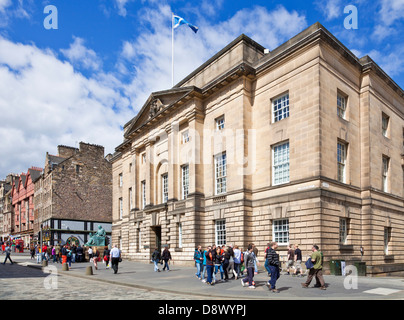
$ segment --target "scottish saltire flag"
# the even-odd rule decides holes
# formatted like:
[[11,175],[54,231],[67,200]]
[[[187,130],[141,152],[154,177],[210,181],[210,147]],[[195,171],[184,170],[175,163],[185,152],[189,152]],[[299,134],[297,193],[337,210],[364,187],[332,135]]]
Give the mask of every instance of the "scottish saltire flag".
[[184,19],[176,15],[173,15],[173,29],[174,29],[184,24],[188,25],[196,34],[199,28],[189,23]]

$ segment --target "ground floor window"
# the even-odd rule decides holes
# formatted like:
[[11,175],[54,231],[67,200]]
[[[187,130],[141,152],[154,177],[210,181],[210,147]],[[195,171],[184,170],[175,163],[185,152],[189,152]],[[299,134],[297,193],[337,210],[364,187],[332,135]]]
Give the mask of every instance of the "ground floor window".
[[227,245],[226,244],[226,224],[224,219],[222,220],[216,220],[215,223],[215,242],[217,246]]
[[391,239],[391,228],[389,227],[385,227],[384,230],[384,254],[387,255],[389,254],[389,246]]
[[278,243],[278,245],[288,245],[289,243],[289,219],[281,219],[279,220],[274,220],[273,223],[273,241]]
[[347,240],[348,232],[348,219],[344,218],[341,218],[340,221],[339,241],[342,244],[346,244]]

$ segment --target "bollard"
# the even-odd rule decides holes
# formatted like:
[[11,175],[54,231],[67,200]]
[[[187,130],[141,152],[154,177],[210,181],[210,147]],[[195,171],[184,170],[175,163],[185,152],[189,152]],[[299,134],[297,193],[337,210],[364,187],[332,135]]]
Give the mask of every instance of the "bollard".
[[47,260],[43,260],[42,263],[42,267],[47,267],[48,265],[48,261]]
[[68,271],[69,269],[67,263],[63,263],[65,264],[62,264],[62,271]]
[[93,275],[93,271],[92,266],[87,266],[86,269],[86,275]]

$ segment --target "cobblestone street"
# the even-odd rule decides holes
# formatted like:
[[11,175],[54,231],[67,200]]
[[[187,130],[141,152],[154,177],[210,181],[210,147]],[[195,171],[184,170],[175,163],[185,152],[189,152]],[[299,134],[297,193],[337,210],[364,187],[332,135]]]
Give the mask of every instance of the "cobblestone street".
[[189,299],[189,296],[172,294],[146,290],[130,287],[124,285],[105,283],[98,281],[89,280],[72,276],[56,276],[57,284],[57,289],[51,288],[47,289],[46,286],[48,284],[50,275],[43,273],[41,269],[33,268],[22,266],[16,264],[12,265],[8,262],[6,265],[0,264],[0,300],[68,300],[72,299],[79,300],[139,300],[162,300],[166,299],[177,300]]

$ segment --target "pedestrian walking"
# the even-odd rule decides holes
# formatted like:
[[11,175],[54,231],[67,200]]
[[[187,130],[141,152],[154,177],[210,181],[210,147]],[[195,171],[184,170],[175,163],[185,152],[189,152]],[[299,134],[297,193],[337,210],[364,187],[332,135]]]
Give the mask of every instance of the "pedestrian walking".
[[197,270],[196,274],[195,274],[197,278],[201,280],[201,273],[203,265],[203,253],[200,245],[195,250],[194,254],[194,258],[195,264]]
[[295,276],[302,277],[302,270],[301,266],[302,258],[302,253],[300,247],[299,249],[299,244],[295,244],[295,255],[294,257],[295,261],[295,265],[294,274]]
[[121,262],[121,252],[118,248],[117,245],[114,245],[114,247],[110,252],[111,262],[111,266],[114,271],[114,274],[117,274],[118,270],[119,262]]
[[258,274],[258,267],[259,263],[258,258],[258,248],[253,244],[252,243],[253,248],[253,252],[255,257],[254,262],[254,274]]
[[[103,254],[103,260],[106,265],[106,269],[109,269],[110,253],[110,251],[107,246],[105,246]],[[80,247],[77,248],[79,252],[79,249]]]
[[165,272],[165,268],[167,268],[167,273],[169,270],[169,260],[172,260],[171,254],[168,248],[169,247],[165,247],[164,249],[161,257],[164,262],[163,272],[164,270]]
[[207,278],[206,283],[210,285],[214,284],[213,283],[212,281],[213,279],[213,275],[215,256],[215,252],[211,246],[210,249],[206,252],[205,257],[206,255],[206,262]]
[[237,280],[240,274],[241,255],[241,251],[237,245],[235,245],[234,248],[233,253],[234,251],[234,267],[233,272],[236,280]]
[[201,273],[202,282],[206,282],[205,278],[207,270],[206,263],[206,254],[211,248],[209,245],[203,252],[203,253],[202,274]]
[[251,244],[249,244],[248,249],[249,250],[245,252],[244,256],[244,260],[245,266],[247,270],[247,276],[243,279],[241,279],[241,285],[244,287],[247,282],[248,282],[250,290],[251,289],[255,289],[253,282],[255,265],[254,261],[256,260],[255,255],[253,251],[255,247]]
[[88,252],[88,254],[90,262],[94,262],[92,261],[93,257],[93,251],[91,247],[89,247]]
[[79,262],[83,262],[83,246],[82,248],[80,244],[77,248],[77,261]]
[[152,254],[152,261],[154,264],[154,271],[156,272],[160,272],[160,270],[158,266],[158,262],[159,263],[161,259],[161,255],[159,250],[157,249],[159,248],[155,248],[154,252]]
[[313,268],[310,268],[309,273],[307,279],[305,283],[302,283],[302,287],[307,288],[310,284],[314,276],[317,279],[320,284],[320,289],[322,290],[326,290],[325,284],[322,273],[322,256],[318,246],[317,245],[313,245],[312,250],[313,253],[311,254],[310,259],[313,264]]
[[[216,248],[215,262],[214,267],[215,269],[214,274],[217,274],[218,271],[220,271],[221,277],[221,281],[222,283],[224,279],[223,262],[223,258],[222,249],[219,247]],[[216,281],[216,276],[215,278],[215,283]]]
[[224,250],[223,255],[223,261],[222,266],[224,274],[224,281],[228,281],[229,280],[228,271],[230,260],[231,257],[229,252],[229,248],[228,248]]
[[279,279],[280,275],[280,267],[279,254],[275,251],[278,247],[278,246],[277,242],[272,242],[271,245],[270,249],[268,251],[267,257],[268,261],[268,265],[271,273],[271,277],[268,283],[270,291],[275,292],[273,293],[278,293],[279,291],[276,287],[276,281]]
[[62,260],[62,264],[68,263],[67,262],[67,252],[68,254],[67,246],[65,245],[61,247],[63,248],[61,250]]
[[56,262],[59,263],[61,263],[60,256],[60,249],[61,251],[59,244],[55,247]]
[[233,274],[234,268],[234,253],[233,249],[232,244],[229,244],[228,249],[228,253],[230,258],[229,259],[229,265],[227,271],[231,276],[230,280],[234,278],[234,272]]
[[265,262],[264,266],[267,271],[268,275],[269,277],[271,273],[269,266],[269,262],[268,255],[270,248],[271,244],[269,243],[267,243],[267,248],[265,250]]
[[293,268],[293,267],[295,252],[293,248],[293,246],[289,245],[287,247],[288,250],[287,255],[287,259],[286,274],[289,275],[290,275],[290,269]]
[[95,270],[98,270],[98,263],[100,260],[100,254],[97,248],[96,247],[94,251],[93,249],[93,262]]
[[56,249],[53,245],[51,250],[51,254],[52,258],[54,264],[55,263],[57,262]]
[[5,251],[6,255],[5,259],[3,263],[4,264],[6,263],[7,259],[10,260],[11,264],[13,264],[13,261],[11,259],[11,252],[12,250],[10,246],[9,245],[8,243],[5,247],[4,253]]
[[30,251],[30,259],[35,259],[35,247],[32,245],[31,244]]

